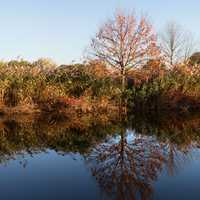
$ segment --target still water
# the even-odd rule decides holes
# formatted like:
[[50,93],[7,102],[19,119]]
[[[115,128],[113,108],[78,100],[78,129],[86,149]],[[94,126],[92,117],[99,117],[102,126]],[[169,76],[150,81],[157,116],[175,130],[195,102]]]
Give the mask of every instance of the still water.
[[151,118],[145,119],[132,118],[123,123],[115,122],[110,122],[106,119],[83,118],[71,121],[66,121],[58,122],[54,119],[29,118],[27,115],[23,117],[2,117],[0,120],[0,189],[1,199],[6,200],[20,199],[25,200],[58,200],[62,200],[66,199],[79,200],[85,199],[92,200],[110,199],[175,200],[179,199],[184,200],[192,199],[195,200],[200,200],[200,117],[196,116],[180,118],[174,117],[168,117],[160,120]]

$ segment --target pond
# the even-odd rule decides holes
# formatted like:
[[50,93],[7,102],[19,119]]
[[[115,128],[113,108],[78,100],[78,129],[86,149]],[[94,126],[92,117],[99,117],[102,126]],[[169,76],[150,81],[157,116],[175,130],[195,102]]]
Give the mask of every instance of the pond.
[[5,117],[1,116],[0,121],[0,186],[1,199],[9,200],[13,199],[44,200],[60,200],[69,199],[78,200],[87,199],[92,200],[111,199],[174,200],[180,199],[185,200],[191,199],[198,200],[200,196],[200,116],[190,116],[180,117],[170,116],[162,118],[142,117],[132,117],[122,122],[113,121],[103,118],[100,120],[93,117],[86,117],[71,121],[69,120],[58,120],[54,117],[31,117],[27,116]]

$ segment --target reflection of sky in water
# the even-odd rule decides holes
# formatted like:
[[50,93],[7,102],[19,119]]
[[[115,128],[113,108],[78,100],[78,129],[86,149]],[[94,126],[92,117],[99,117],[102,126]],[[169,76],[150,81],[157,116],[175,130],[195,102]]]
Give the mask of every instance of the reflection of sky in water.
[[[8,154],[5,158],[3,152],[0,156],[3,158],[0,167],[0,186],[1,198],[7,200],[19,199],[30,200],[46,200],[68,199],[79,200],[86,199],[90,200],[110,199],[111,197],[106,194],[99,185],[94,176],[92,176],[92,172],[90,167],[94,164],[98,164],[97,160],[93,159],[89,165],[87,160],[88,152],[83,155],[77,153],[73,153],[73,149],[68,152],[58,152],[48,149],[37,150],[28,154],[24,146],[25,151],[12,157]],[[178,144],[173,144],[173,140],[170,141],[167,137],[167,142],[162,144],[163,151],[165,159],[163,162],[164,164],[155,181],[152,183],[153,187],[153,200],[186,200],[190,199],[195,200],[199,200],[200,194],[200,187],[199,185],[200,175],[199,171],[200,167],[200,150],[197,148],[193,148],[191,144],[178,147]],[[104,145],[109,147],[113,144],[120,144],[123,135],[127,145],[135,145],[134,148],[137,149],[137,145],[133,142],[140,138],[141,141],[140,146],[145,149],[144,157],[150,152],[149,147],[159,148],[160,143],[156,140],[156,136],[150,136],[139,134],[133,129],[122,129],[120,134],[120,128],[114,135],[110,135],[99,141],[92,143],[95,148],[99,146]],[[78,146],[74,149],[78,148],[79,143],[74,143]],[[110,164],[110,160],[104,162]],[[14,145],[14,140],[10,143]],[[101,151],[103,156],[105,152]],[[133,156],[137,157],[137,153]]]
[[[128,143],[132,141],[136,138],[135,131],[127,129],[125,133],[126,139]],[[121,139],[121,135],[118,133],[119,134],[116,133],[114,137],[110,137],[105,141],[112,144],[113,143],[114,144],[119,143]]]
[[[36,199],[40,200],[49,199],[71,199],[75,200],[88,199],[107,199],[100,191],[97,184],[89,169],[85,165],[84,159],[80,154],[59,155],[53,151],[47,151],[47,153],[41,153],[33,155],[34,156],[26,155],[23,159],[21,156],[16,159],[11,161],[5,165],[0,166],[1,199],[18,199]],[[162,173],[154,185],[154,199],[157,200],[178,200],[176,199],[186,200],[190,199],[199,200],[200,190],[199,182],[200,178],[199,168],[200,170],[200,161],[196,159],[186,164],[183,169],[173,176],[169,176],[166,172]],[[24,169],[21,163],[24,159],[27,163]],[[198,157],[200,153],[198,150],[194,152],[195,157]],[[132,133],[128,134],[128,138],[132,138]]]
[[[195,200],[199,200],[200,198],[200,187],[199,183],[200,179],[200,175],[199,171],[200,167],[200,159],[194,159],[189,162],[186,162],[185,165],[179,167],[182,167],[173,176],[169,176],[169,175],[166,171],[162,173],[154,185],[155,189],[154,190],[154,199],[157,200],[180,200],[178,199],[185,200],[190,200],[188,199]],[[195,158],[199,157],[200,153],[200,151],[196,151],[194,156]]]
[[[68,199],[72,199],[76,200],[83,199],[100,199],[101,195],[100,191],[96,184],[94,179],[91,175],[89,169],[87,169],[84,162],[83,157],[78,154],[73,154],[62,156],[53,151],[48,151],[48,153],[40,153],[32,156],[26,155],[23,160],[22,158],[10,161],[6,166],[0,166],[0,171],[1,199],[9,200],[14,199],[42,200],[46,199],[51,200],[57,199],[61,200]],[[26,160],[26,164],[25,169],[22,163]]]

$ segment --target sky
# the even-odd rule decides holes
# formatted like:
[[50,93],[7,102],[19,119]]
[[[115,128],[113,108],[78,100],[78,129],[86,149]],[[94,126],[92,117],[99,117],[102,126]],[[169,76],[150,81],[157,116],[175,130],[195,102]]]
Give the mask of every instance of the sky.
[[160,32],[166,23],[170,21],[175,21],[194,34],[195,38],[199,38],[199,44],[200,42],[200,9],[200,1],[198,0],[140,0],[5,0],[0,0],[0,60],[21,59],[35,60],[42,57],[52,59],[58,64],[68,64],[74,62],[79,62],[85,50],[90,43],[91,38],[95,35],[99,27],[107,18],[112,17],[114,12],[118,9],[123,9],[128,12],[135,11],[138,15],[142,14],[146,14],[155,27],[156,31]]

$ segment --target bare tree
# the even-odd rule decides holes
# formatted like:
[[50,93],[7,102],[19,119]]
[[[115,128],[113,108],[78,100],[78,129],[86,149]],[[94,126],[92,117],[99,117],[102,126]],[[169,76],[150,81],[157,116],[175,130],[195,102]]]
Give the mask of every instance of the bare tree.
[[161,49],[165,57],[167,62],[172,66],[177,63],[181,61],[185,61],[190,57],[193,52],[194,44],[192,34],[183,29],[183,28],[174,22],[171,22],[167,24],[164,31],[161,35],[160,40],[161,38]]
[[159,50],[156,44],[156,36],[153,30],[152,26],[144,16],[138,19],[132,14],[128,15],[121,11],[116,13],[113,19],[108,19],[108,21],[100,27],[99,31],[94,39],[92,39],[91,48],[92,46],[92,55],[97,58],[104,62],[108,65],[116,69],[118,69],[122,78],[122,91],[125,87],[125,78],[128,70],[132,68],[141,66],[145,64],[148,60],[152,59],[159,54]]
[[195,46],[195,41],[192,33],[190,32],[185,32],[185,37],[183,51],[183,60],[184,62],[188,62],[190,57],[192,56],[195,51],[196,45]]

